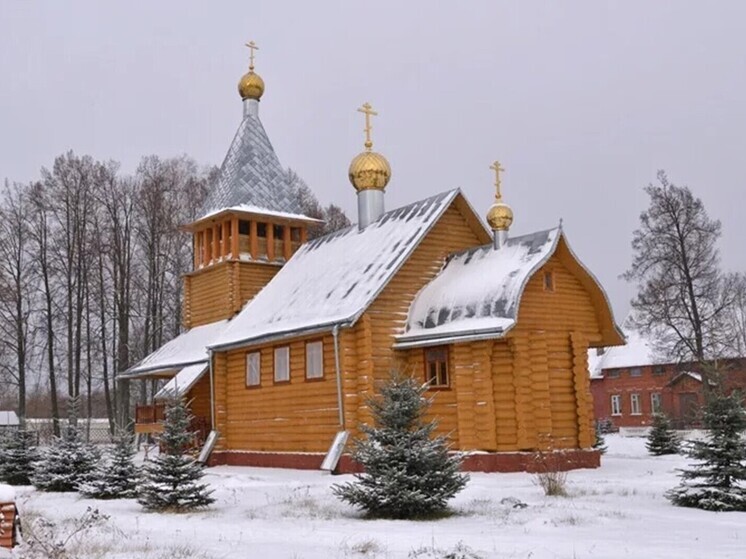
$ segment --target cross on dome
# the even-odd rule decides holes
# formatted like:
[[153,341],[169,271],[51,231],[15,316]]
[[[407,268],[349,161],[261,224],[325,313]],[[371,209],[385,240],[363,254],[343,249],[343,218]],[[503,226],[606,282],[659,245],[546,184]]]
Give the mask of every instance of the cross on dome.
[[250,41],[244,45],[250,49],[250,63],[249,68],[250,70],[254,70],[254,64],[255,50],[259,50],[259,48],[255,43],[254,41]]
[[369,102],[365,102],[362,107],[357,109],[358,112],[365,114],[365,126],[364,130],[366,134],[366,141],[364,145],[369,152],[372,148],[372,143],[371,136],[372,126],[370,122],[370,116],[376,116],[379,114],[373,110],[371,105]]

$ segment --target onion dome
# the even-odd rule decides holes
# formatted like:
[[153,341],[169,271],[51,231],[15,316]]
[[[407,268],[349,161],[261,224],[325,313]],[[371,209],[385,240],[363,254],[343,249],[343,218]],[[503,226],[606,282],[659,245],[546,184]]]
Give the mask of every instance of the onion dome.
[[238,84],[238,90],[243,100],[252,99],[259,101],[264,92],[265,86],[263,79],[254,71],[254,51],[259,49],[254,42],[251,41],[245,45],[251,50],[249,72],[242,76]]
[[370,122],[370,115],[377,115],[369,103],[365,103],[358,111],[365,114],[366,122],[365,130],[366,134],[365,150],[356,156],[350,163],[348,174],[351,183],[358,192],[365,190],[384,190],[391,177],[391,166],[384,156],[372,150],[372,143],[370,133],[372,129]]

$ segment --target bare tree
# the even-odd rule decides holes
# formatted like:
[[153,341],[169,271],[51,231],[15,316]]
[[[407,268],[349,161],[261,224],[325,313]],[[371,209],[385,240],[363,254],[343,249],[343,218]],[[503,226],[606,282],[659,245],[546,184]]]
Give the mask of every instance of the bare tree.
[[[18,414],[24,423],[26,415],[26,396],[27,374],[30,356],[32,300],[36,277],[34,272],[32,256],[29,251],[28,232],[29,210],[27,186],[18,184],[10,185],[6,180],[0,202],[0,292],[0,344],[6,347],[16,358],[5,376],[12,379],[17,387],[18,397]],[[4,364],[0,360],[0,368]]]
[[698,361],[705,370],[709,359],[721,357],[727,332],[725,325],[726,312],[733,300],[733,293],[720,268],[717,241],[721,234],[721,223],[709,217],[701,200],[695,197],[688,187],[679,187],[669,182],[664,172],[659,171],[657,185],[650,184],[645,190],[650,198],[650,206],[640,215],[640,227],[634,231],[632,245],[634,253],[632,265],[623,277],[638,284],[638,293],[632,304],[637,326],[656,340],[658,348],[668,357],[683,361]]
[[728,325],[733,335],[733,349],[737,357],[746,357],[746,273],[742,272],[734,275],[732,282],[734,296],[733,304],[729,310],[728,315]]

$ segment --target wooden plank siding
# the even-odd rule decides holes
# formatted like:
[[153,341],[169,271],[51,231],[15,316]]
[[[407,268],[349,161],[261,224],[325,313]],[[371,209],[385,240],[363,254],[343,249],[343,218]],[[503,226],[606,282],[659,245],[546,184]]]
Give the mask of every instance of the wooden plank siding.
[[192,414],[196,417],[205,419],[209,423],[211,419],[210,406],[210,384],[209,373],[205,373],[201,379],[193,386],[187,395],[186,401],[190,403],[190,409]]

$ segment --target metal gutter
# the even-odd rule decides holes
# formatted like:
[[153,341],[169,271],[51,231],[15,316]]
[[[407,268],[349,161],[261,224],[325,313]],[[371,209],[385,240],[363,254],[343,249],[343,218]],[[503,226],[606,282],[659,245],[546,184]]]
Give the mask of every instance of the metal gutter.
[[345,430],[345,421],[343,403],[343,396],[341,372],[339,352],[339,331],[340,325],[336,324],[332,330],[332,334],[334,341],[334,351],[337,388],[338,410],[339,423],[342,430]]

